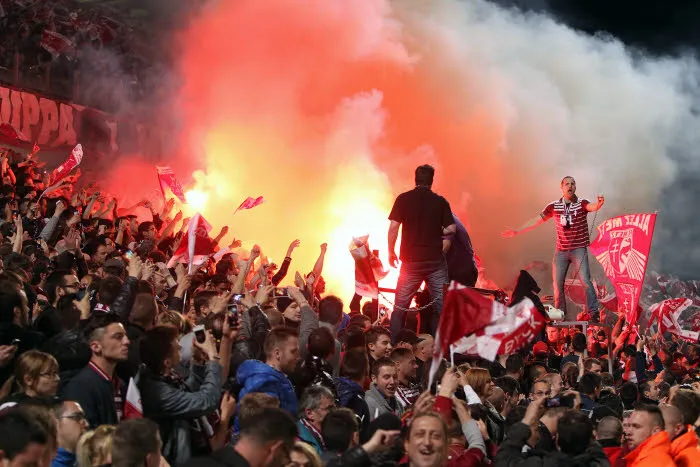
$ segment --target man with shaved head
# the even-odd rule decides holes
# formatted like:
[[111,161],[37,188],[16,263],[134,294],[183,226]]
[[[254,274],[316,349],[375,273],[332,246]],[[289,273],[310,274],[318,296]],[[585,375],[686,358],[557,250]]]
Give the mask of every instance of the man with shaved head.
[[663,415],[665,426],[665,430],[671,440],[671,454],[677,466],[700,466],[700,452],[698,449],[698,438],[692,426],[684,425],[683,414],[676,406],[665,404],[659,406]]
[[631,414],[625,428],[625,435],[627,444],[631,451],[625,458],[627,467],[672,467],[676,465],[673,460],[670,453],[671,445],[669,436],[666,432],[663,416],[658,406],[650,405],[640,405]]
[[623,430],[622,424],[620,420],[613,416],[607,416],[600,420],[596,428],[596,439],[603,448],[604,451],[610,462],[610,465],[615,465],[621,454],[621,442]]

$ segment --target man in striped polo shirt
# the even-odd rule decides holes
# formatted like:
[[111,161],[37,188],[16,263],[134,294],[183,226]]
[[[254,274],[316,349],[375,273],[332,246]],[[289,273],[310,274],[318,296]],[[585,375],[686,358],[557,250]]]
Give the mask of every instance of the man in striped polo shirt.
[[577,271],[586,288],[587,306],[593,322],[599,322],[599,312],[596,292],[591,281],[588,259],[588,248],[590,241],[587,220],[587,214],[600,209],[605,201],[603,195],[597,195],[597,202],[593,203],[576,196],[576,183],[573,177],[567,176],[562,179],[561,184],[562,198],[548,204],[540,214],[529,221],[518,230],[508,230],[502,233],[504,237],[511,237],[531,230],[554,217],[557,236],[556,249],[553,261],[553,276],[555,300],[555,307],[566,313],[566,303],[564,291],[565,280],[570,264]]

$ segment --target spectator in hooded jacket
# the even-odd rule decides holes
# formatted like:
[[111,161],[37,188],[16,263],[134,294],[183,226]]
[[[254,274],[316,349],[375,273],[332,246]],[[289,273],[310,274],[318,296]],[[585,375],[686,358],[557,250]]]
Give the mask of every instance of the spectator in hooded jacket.
[[265,340],[264,349],[266,361],[262,362],[257,360],[247,360],[240,365],[237,372],[237,379],[242,388],[239,394],[239,400],[251,392],[263,392],[279,398],[281,407],[296,416],[298,409],[298,402],[292,385],[287,375],[293,372],[299,360],[299,341],[297,332],[291,329],[283,328],[278,328],[270,331]]

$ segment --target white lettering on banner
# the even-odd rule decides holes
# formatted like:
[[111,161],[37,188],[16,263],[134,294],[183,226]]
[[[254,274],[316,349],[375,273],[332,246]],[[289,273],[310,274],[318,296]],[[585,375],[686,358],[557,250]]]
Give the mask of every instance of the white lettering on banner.
[[649,235],[649,230],[651,218],[651,214],[635,214],[631,215],[627,215],[609,219],[600,224],[598,228],[599,233],[603,234],[617,228],[630,226],[639,228],[643,231],[645,235]]
[[[23,134],[31,142],[35,142],[41,146],[53,147],[60,146],[74,146],[78,139],[78,130],[76,126],[84,106],[56,101],[31,93],[0,86],[0,123],[8,123]],[[94,112],[104,118],[104,130],[108,132],[109,146],[112,151],[117,151],[117,122],[107,114],[100,112]]]

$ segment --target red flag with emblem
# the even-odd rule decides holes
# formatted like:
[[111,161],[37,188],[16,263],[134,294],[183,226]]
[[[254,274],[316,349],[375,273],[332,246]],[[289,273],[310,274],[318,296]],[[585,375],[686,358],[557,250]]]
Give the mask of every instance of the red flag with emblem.
[[635,214],[616,217],[603,222],[597,227],[598,235],[591,243],[590,248],[602,266],[606,275],[614,285],[619,305],[625,309],[627,325],[634,325],[638,317],[637,307],[641,293],[652,241],[656,217],[655,213],[648,214]]
[[186,202],[184,192],[182,187],[176,178],[174,171],[170,167],[164,166],[156,166],[160,186],[165,198],[166,188],[168,188],[184,205]]
[[196,213],[190,220],[186,236],[183,240],[171,259],[168,264],[169,269],[179,262],[187,263],[189,272],[192,272],[193,265],[198,265],[203,263],[210,255],[214,253],[213,243],[208,234],[212,230],[212,226],[202,217],[200,213]]
[[470,288],[453,281],[448,289],[435,338],[435,344],[429,379],[431,383],[440,361],[450,350],[451,345],[455,352],[478,355],[485,359],[493,361],[498,354],[509,354],[530,343],[544,325],[544,319],[530,299],[525,299],[509,308],[501,303],[490,299]]

